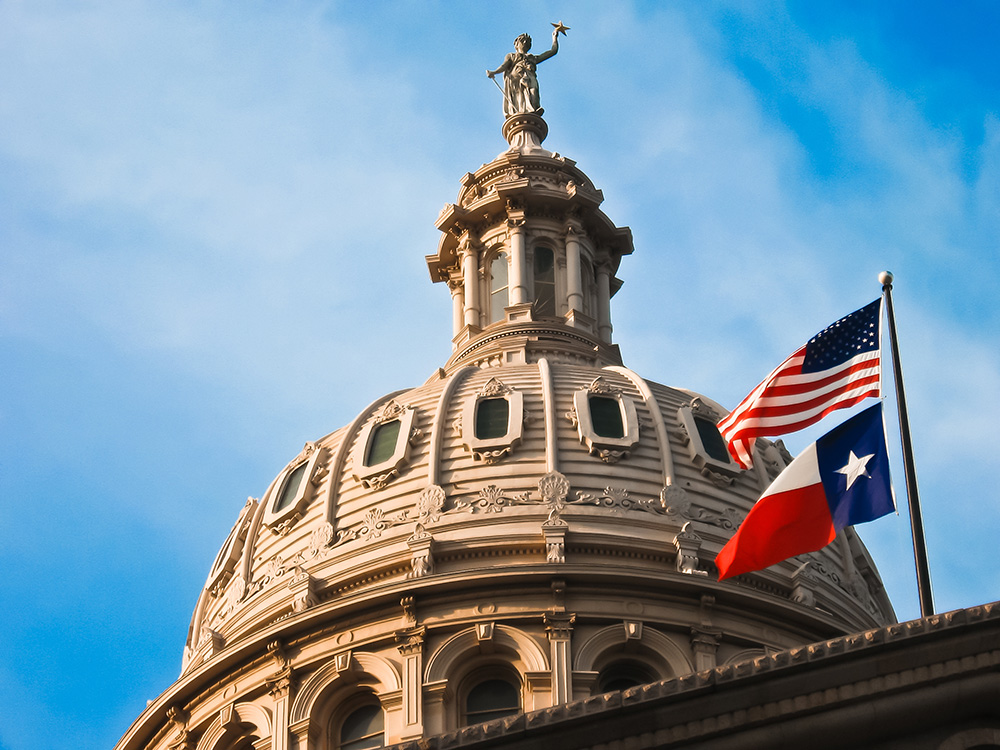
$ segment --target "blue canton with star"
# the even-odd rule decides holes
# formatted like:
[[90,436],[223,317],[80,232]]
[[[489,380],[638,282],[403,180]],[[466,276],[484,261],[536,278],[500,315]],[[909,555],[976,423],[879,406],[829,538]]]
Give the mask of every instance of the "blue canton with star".
[[834,367],[861,353],[877,350],[879,346],[879,318],[881,306],[881,298],[830,325],[807,342],[802,372],[806,373],[823,371]]

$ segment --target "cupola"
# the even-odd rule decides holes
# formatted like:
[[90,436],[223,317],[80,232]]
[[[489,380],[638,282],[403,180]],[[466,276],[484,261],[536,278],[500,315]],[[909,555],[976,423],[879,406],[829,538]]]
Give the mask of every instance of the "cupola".
[[446,372],[469,363],[531,361],[531,351],[545,352],[548,357],[570,357],[596,364],[622,364],[620,355],[612,340],[611,299],[622,283],[616,276],[622,256],[633,253],[631,230],[617,226],[600,209],[604,195],[572,160],[542,147],[548,126],[538,113],[525,113],[508,116],[502,129],[510,147],[487,164],[463,177],[457,202],[445,206],[435,224],[443,232],[436,254],[426,257],[432,280],[449,284],[453,302],[453,355],[445,368]]

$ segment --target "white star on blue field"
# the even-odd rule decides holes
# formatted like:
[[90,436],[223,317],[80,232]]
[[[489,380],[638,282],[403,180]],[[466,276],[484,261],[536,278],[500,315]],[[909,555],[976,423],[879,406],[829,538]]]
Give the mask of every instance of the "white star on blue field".
[[[430,283],[424,258],[438,247],[434,218],[458,193],[461,177],[503,151],[501,94],[487,77],[525,31],[540,44],[562,23],[559,51],[538,70],[550,148],[576,161],[603,191],[607,216],[633,231],[636,253],[623,259],[611,311],[625,364],[651,380],[700,392],[729,408],[814,333],[879,296],[877,274],[890,269],[936,603],[940,611],[1000,599],[1000,570],[993,560],[1000,526],[994,429],[1000,422],[1000,259],[1000,67],[995,64],[1000,5],[990,2],[736,2],[719,0],[466,3],[204,2],[8,0],[0,4],[0,558],[0,750],[111,748],[145,706],[177,677],[192,608],[214,558],[249,494],[257,497],[304,443],[348,423],[375,397],[424,382],[450,356],[451,304],[446,285]],[[919,615],[905,505],[901,512],[860,527],[901,620]],[[842,413],[784,441],[793,455],[844,418]],[[896,449],[891,454],[897,494],[904,493]],[[895,404],[885,409],[892,443]]]

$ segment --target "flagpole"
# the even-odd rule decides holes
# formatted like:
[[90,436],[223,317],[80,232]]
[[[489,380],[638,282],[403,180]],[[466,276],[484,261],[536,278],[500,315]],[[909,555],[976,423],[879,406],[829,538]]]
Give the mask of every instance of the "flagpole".
[[884,271],[878,276],[882,286],[889,327],[889,334],[896,391],[906,488],[911,525],[921,617],[927,617],[934,614],[929,571],[918,494],[907,413],[891,295],[893,276],[890,272]]

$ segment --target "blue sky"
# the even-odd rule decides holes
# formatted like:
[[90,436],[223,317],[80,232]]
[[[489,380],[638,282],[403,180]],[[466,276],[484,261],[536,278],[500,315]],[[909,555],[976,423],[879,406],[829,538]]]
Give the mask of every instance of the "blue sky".
[[[1000,70],[995,62],[1000,5],[990,2],[439,2],[201,2],[0,0],[0,623],[0,749],[109,747],[177,675],[189,618],[210,563],[248,495],[257,496],[304,443],[348,422],[377,395],[423,382],[449,355],[451,314],[448,290],[429,281],[423,257],[436,249],[435,216],[457,193],[461,176],[502,151],[500,94],[485,76],[525,30],[543,47],[554,20],[572,27],[557,56],[539,67],[551,148],[576,160],[604,191],[608,216],[633,230],[636,250],[619,269],[625,285],[613,302],[615,337],[629,366],[652,380],[697,390],[731,407],[777,363],[826,324],[879,296],[878,271],[896,272],[895,298],[936,604],[944,610],[1000,599],[998,461],[992,435],[1000,419],[1000,312],[996,239],[1000,234]],[[861,528],[902,620],[918,616],[906,512]],[[817,434],[785,439],[795,453]]]

